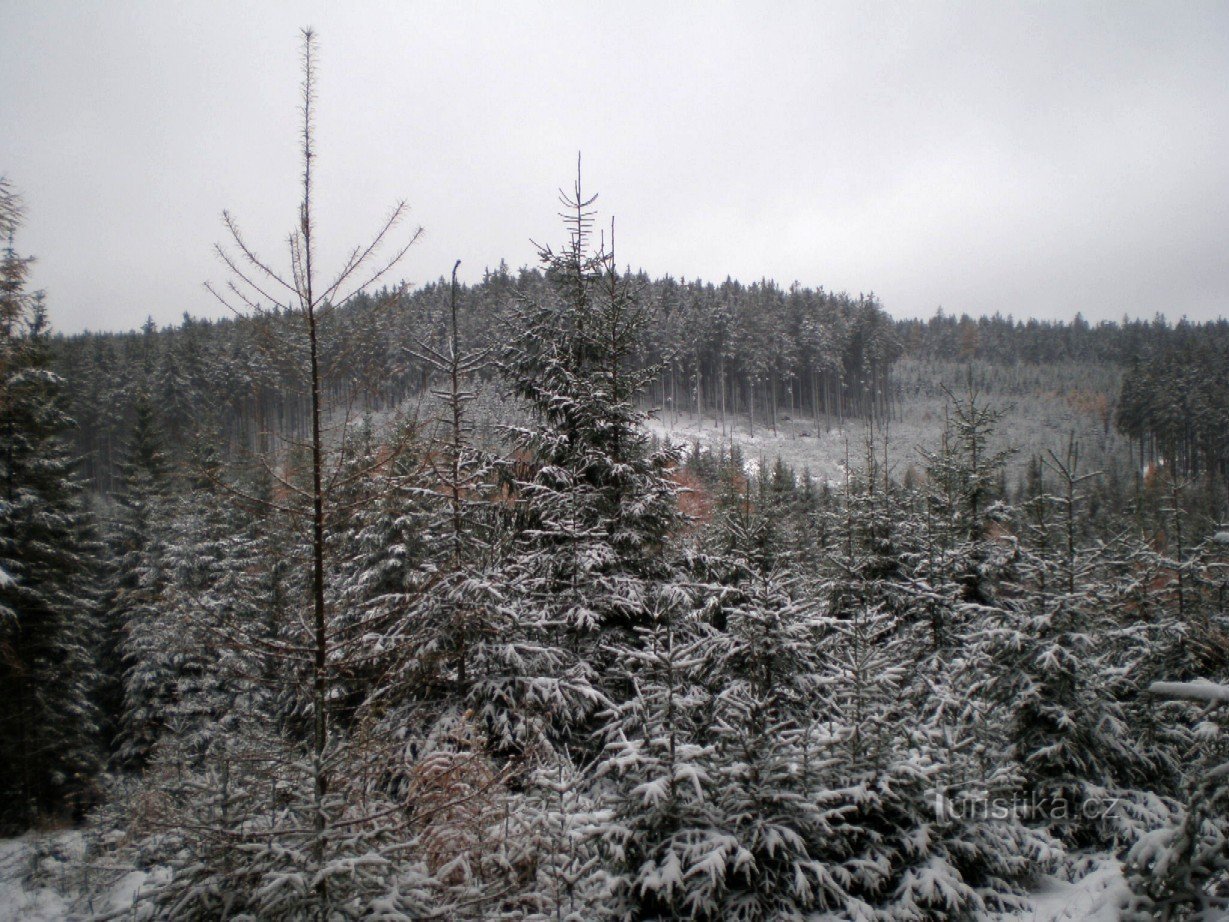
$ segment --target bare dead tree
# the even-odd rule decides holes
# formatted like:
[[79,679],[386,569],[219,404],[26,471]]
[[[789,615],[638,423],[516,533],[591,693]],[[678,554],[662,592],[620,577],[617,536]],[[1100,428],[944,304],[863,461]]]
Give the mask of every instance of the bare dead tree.
[[[312,732],[311,749],[314,802],[315,857],[322,862],[328,822],[324,806],[330,780],[325,757],[331,735],[328,716],[330,639],[326,614],[326,522],[331,490],[326,481],[322,375],[320,357],[321,327],[328,317],[384,278],[395,268],[421,234],[421,227],[402,237],[395,234],[409,210],[404,202],[399,202],[370,241],[353,249],[333,276],[323,285],[318,278],[313,207],[313,168],[316,157],[315,124],[317,42],[313,29],[302,30],[301,141],[302,169],[298,224],[288,237],[289,271],[279,270],[250,247],[230,212],[222,214],[230,242],[214,247],[230,276],[222,289],[206,285],[219,301],[240,316],[259,317],[276,310],[299,317],[306,340],[311,423],[310,447],[311,479],[310,495],[312,631]],[[325,898],[323,878],[319,885],[322,904]],[[403,289],[397,285],[391,297],[396,298]]]

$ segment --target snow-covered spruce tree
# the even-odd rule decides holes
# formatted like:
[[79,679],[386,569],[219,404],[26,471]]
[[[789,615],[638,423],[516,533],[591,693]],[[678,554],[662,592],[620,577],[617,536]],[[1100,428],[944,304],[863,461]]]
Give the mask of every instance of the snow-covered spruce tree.
[[140,650],[142,631],[160,617],[162,597],[168,578],[165,550],[172,536],[171,473],[153,403],[145,392],[136,396],[134,424],[121,461],[117,466],[118,484],[110,533],[114,562],[109,576],[105,656],[115,673],[106,677],[108,693],[101,698],[112,742],[112,757],[117,765],[135,769],[144,764],[164,718],[162,696],[167,689],[142,683],[153,674],[143,669],[129,673],[142,660],[160,655],[158,649]]
[[747,578],[753,573],[766,574],[787,566],[796,556],[790,528],[792,514],[783,491],[774,486],[772,480],[764,477],[748,477],[730,464],[723,474],[716,497],[714,520],[703,535],[710,566],[725,572],[724,582],[735,582]]
[[[165,606],[178,592],[191,593],[196,587],[188,574],[200,564],[192,555],[197,551],[194,534],[181,534],[176,547],[164,546],[154,548],[135,575],[135,584],[121,595],[124,617],[119,644],[120,659],[123,666],[122,682],[123,696],[115,737],[115,762],[118,767],[133,770],[143,768],[163,731],[173,699],[175,679],[171,646],[182,626]],[[173,562],[168,557],[177,550],[188,554],[179,560],[187,560],[191,566],[172,575]],[[170,518],[168,524],[185,525]]]
[[427,510],[416,490],[421,464],[417,421],[398,417],[388,427],[378,427],[368,416],[346,433],[345,442],[335,451],[333,506],[325,547],[333,562],[333,579],[326,598],[332,647],[333,719],[343,728],[353,724],[357,711],[378,694],[385,709],[402,690],[391,688],[399,658],[413,654],[395,648],[409,644],[400,632],[431,571],[432,547],[425,528]]
[[1220,530],[1194,546],[1183,546],[1188,524],[1181,500],[1184,486],[1176,480],[1166,485],[1167,500],[1163,508],[1165,535],[1153,545],[1140,547],[1132,559],[1132,577],[1127,609],[1135,617],[1120,631],[1130,638],[1131,678],[1139,694],[1126,702],[1134,726],[1144,728],[1142,740],[1160,767],[1149,780],[1170,811],[1134,842],[1126,841],[1120,850],[1134,897],[1123,918],[1202,918],[1214,911],[1224,911],[1229,853],[1229,831],[1223,819],[1226,814],[1226,729],[1224,690],[1229,674],[1223,639],[1229,635],[1226,590],[1229,579],[1229,535]]
[[1156,681],[1181,681],[1229,675],[1229,610],[1225,607],[1229,594],[1229,536],[1217,529],[1201,541],[1191,540],[1198,530],[1186,506],[1187,483],[1164,472],[1153,487],[1162,495],[1155,523],[1140,515],[1141,532],[1119,540],[1117,577],[1119,622],[1113,636],[1115,666],[1123,667],[1122,684],[1128,686],[1119,693],[1140,749],[1149,755],[1147,776],[1140,785],[1162,797],[1182,799],[1189,789],[1183,777],[1194,745],[1195,722],[1192,710],[1162,703],[1147,690]]
[[1157,682],[1148,691],[1169,702],[1182,702],[1196,712],[1198,721],[1190,750],[1184,753],[1190,766],[1184,802],[1171,821],[1140,836],[1124,855],[1124,871],[1132,896],[1121,917],[1128,922],[1151,920],[1199,920],[1222,918],[1229,913],[1229,718],[1229,685],[1203,680],[1191,682]]
[[189,484],[184,499],[177,504],[174,528],[161,554],[164,584],[150,611],[130,625],[125,647],[130,664],[127,680],[126,743],[145,738],[144,762],[155,748],[173,748],[187,766],[197,766],[207,759],[214,735],[228,732],[242,712],[258,712],[254,701],[267,696],[257,650],[272,638],[275,628],[274,600],[269,596],[268,570],[274,567],[267,538],[254,521],[214,485],[216,475]]
[[[535,860],[527,841],[537,835],[526,827],[518,804],[529,774],[526,760],[514,772],[489,755],[484,735],[465,708],[454,613],[474,620],[469,662],[481,673],[483,631],[500,631],[508,618],[484,593],[465,594],[469,585],[487,585],[477,569],[462,574],[452,555],[459,549],[448,538],[452,520],[434,472],[440,463],[429,426],[411,417],[380,431],[369,418],[351,432],[339,455],[328,548],[337,574],[329,596],[334,730],[351,751],[345,764],[351,772],[363,769],[350,787],[350,797],[386,802],[394,812],[383,825],[401,841],[392,864],[418,880],[418,905],[452,919],[516,918],[524,908]],[[479,564],[476,539],[464,537],[464,564]]]
[[710,640],[689,593],[677,588],[663,592],[653,603],[651,626],[637,628],[636,643],[622,648],[633,692],[606,715],[606,746],[594,769],[600,797],[610,816],[601,826],[602,846],[610,879],[610,905],[617,919],[719,918],[726,888],[726,867],[750,869],[751,855],[741,853],[737,841],[724,833],[714,802],[716,757],[710,735],[712,696],[703,669]]
[[[530,424],[510,431],[513,457],[502,466],[504,495],[495,506],[482,507],[481,460],[468,446],[464,419],[459,440],[455,416],[442,427],[451,442],[435,455],[441,474],[435,500],[443,514],[429,518],[445,557],[409,613],[421,615],[416,636],[432,635],[427,650],[437,650],[436,670],[453,689],[468,690],[470,710],[457,714],[455,702],[435,702],[440,726],[479,736],[498,782],[479,793],[476,803],[494,793],[503,813],[477,809],[474,820],[488,819],[479,841],[433,827],[427,836],[452,835],[454,865],[433,871],[448,888],[449,909],[461,918],[597,918],[604,873],[595,848],[607,809],[604,796],[591,799],[582,780],[605,739],[602,729],[621,702],[636,698],[626,659],[639,653],[659,588],[671,574],[667,544],[678,517],[674,485],[667,476],[674,454],[653,450],[634,402],[654,373],[635,364],[646,309],[604,245],[592,249],[592,199],[585,199],[578,182],[573,196],[565,196],[570,237],[563,252],[542,251],[546,283],[522,291],[512,334],[499,357],[504,377],[532,415]],[[465,753],[449,751],[437,740],[418,741],[431,763],[458,765]],[[451,380],[453,347],[446,345],[432,362]],[[460,396],[448,382],[442,397],[451,417]],[[498,538],[499,558],[481,549],[481,538]],[[489,533],[494,509],[507,530]]]
[[712,917],[763,920],[797,917],[816,909],[843,910],[850,904],[851,877],[844,862],[824,860],[840,855],[847,804],[835,805],[820,781],[822,773],[812,755],[818,723],[834,713],[830,687],[825,687],[816,600],[797,579],[777,571],[751,574],[739,596],[728,596],[724,609],[725,630],[710,634],[702,670],[712,700],[710,721],[714,750],[711,787],[712,809],[719,832],[698,864],[717,892]]
[[[202,776],[208,775],[218,751],[232,747],[237,725],[243,721],[273,724],[274,710],[257,652],[260,644],[272,642],[279,595],[267,534],[214,485],[213,477],[185,477],[181,483],[182,496],[171,504],[155,565],[159,587],[131,609],[124,640],[126,661],[125,704],[116,760],[124,767],[141,770],[136,799],[150,804],[183,802],[192,809],[202,797]],[[131,817],[135,829],[148,825],[155,838],[143,846],[150,857],[179,845],[183,832],[162,816]],[[199,815],[186,825],[199,827]]]
[[[1140,755],[1138,789],[1153,794],[1156,807],[1140,817],[1140,825],[1147,829],[1164,823],[1163,813],[1175,809],[1182,794],[1186,755],[1193,743],[1189,709],[1173,708],[1148,692],[1151,683],[1169,678],[1168,668],[1181,659],[1172,656],[1182,631],[1174,620],[1163,591],[1156,590],[1165,583],[1161,559],[1145,536],[1127,532],[1107,544],[1107,569],[1114,600],[1106,633],[1097,640],[1109,672],[1108,687],[1120,702],[1136,752]],[[1178,679],[1194,677],[1195,672],[1178,673]]]
[[47,316],[40,297],[27,293],[25,283],[29,259],[17,256],[12,242],[21,220],[21,202],[8,183],[0,177],[0,233],[6,244],[0,259],[0,826],[23,828],[43,817],[79,811],[89,803],[92,779],[99,766],[99,717],[94,697],[100,678],[94,649],[100,633],[96,609],[94,544],[81,490],[64,440],[71,423],[62,410],[63,382],[50,368]]
[[986,404],[973,384],[971,374],[967,392],[960,397],[948,391],[945,421],[938,450],[920,452],[926,464],[927,526],[937,552],[931,555],[940,571],[934,572],[933,580],[959,584],[963,601],[978,604],[992,600],[996,592],[996,574],[1004,564],[1003,545],[993,539],[1005,514],[998,488],[1004,467],[1014,451],[1010,449],[993,449],[990,443],[1004,412]]
[[[959,397],[949,392],[938,449],[918,451],[926,465],[924,481],[907,489],[894,485],[868,451],[868,465],[881,473],[865,479],[884,483],[877,499],[866,487],[853,492],[854,515],[846,531],[886,534],[861,553],[875,553],[877,579],[862,586],[897,619],[903,644],[901,664],[909,675],[903,689],[907,727],[936,768],[931,781],[940,796],[983,805],[992,794],[1015,789],[1015,774],[1005,769],[1003,736],[988,703],[971,692],[983,666],[966,640],[995,609],[1002,582],[1013,566],[1016,542],[1003,526],[1008,510],[1003,504],[991,501],[1010,450],[993,450],[990,443],[1002,413],[986,405],[970,380],[967,392]],[[971,881],[983,874],[1004,880],[1007,891],[1034,868],[1032,860],[1045,852],[1046,843],[1030,841],[1017,816],[1010,823],[949,825],[945,834],[974,843],[962,866]],[[994,855],[1001,846],[1002,862]]]
[[1080,537],[1084,485],[1099,474],[1080,472],[1078,446],[1072,439],[1063,457],[1050,452],[1044,463],[1057,480],[1057,490],[1033,501],[1046,504],[1017,563],[1017,585],[971,637],[985,676],[978,690],[1004,710],[1010,757],[1021,769],[1023,799],[1038,812],[1037,821],[1075,848],[1106,844],[1116,837],[1115,822],[1123,815],[1104,810],[1145,775],[1144,754],[1137,751],[1113,682],[1115,674],[1107,640],[1113,633],[1114,586],[1107,577],[1107,549],[1100,544],[1087,545]]
[[[468,412],[473,377],[484,361],[484,354],[465,351],[460,342],[458,291],[454,270],[444,343],[419,342],[412,351],[435,375],[432,386],[439,410],[418,426],[414,439],[394,441],[407,447],[376,484],[357,482],[353,490],[376,490],[378,495],[344,501],[351,513],[335,539],[342,564],[338,587],[346,624],[362,627],[365,648],[360,667],[372,679],[357,690],[350,675],[338,678],[354,708],[345,712],[365,738],[388,748],[388,764],[400,766],[389,786],[410,805],[408,830],[432,878],[431,898],[453,918],[491,919],[550,913],[551,906],[584,918],[592,913],[593,847],[575,840],[585,795],[574,785],[576,769],[566,753],[541,744],[540,717],[529,714],[515,764],[504,759],[507,738],[473,716],[484,700],[469,693],[506,667],[498,655],[515,635],[516,616],[500,571],[502,505],[492,501],[491,459],[475,447]],[[349,466],[371,465],[358,451]],[[339,637],[339,653],[344,654],[346,629]]]
[[[136,379],[124,394],[131,402],[132,425],[127,426],[118,461],[115,466],[113,501],[103,521],[103,539],[108,551],[104,566],[102,603],[103,633],[99,656],[103,677],[98,693],[104,747],[113,762],[124,697],[122,639],[132,609],[142,604],[147,589],[141,587],[142,575],[150,570],[165,535],[168,516],[167,504],[172,486],[172,467],[168,455],[168,444],[153,393],[157,356],[157,332],[152,320],[147,320],[138,343],[134,346],[132,363]],[[86,390],[90,388],[88,381],[77,380],[77,388]]]
[[618,269],[612,249],[592,248],[593,198],[584,197],[578,177],[573,194],[563,196],[570,241],[558,254],[546,247],[540,252],[548,287],[541,298],[524,300],[513,315],[514,331],[500,358],[502,373],[533,414],[533,424],[511,431],[514,457],[508,487],[514,499],[512,544],[500,578],[517,613],[516,627],[493,650],[497,671],[477,682],[473,694],[496,745],[514,749],[523,744],[527,717],[533,716],[555,742],[571,740],[610,700],[628,693],[611,641],[649,623],[650,586],[670,574],[664,545],[678,520],[675,486],[666,473],[677,460],[671,451],[653,451],[635,400],[656,372],[633,363],[647,314],[630,281]]
[[1188,510],[1191,483],[1167,471],[1164,478],[1159,527],[1151,536],[1152,552],[1142,552],[1134,559],[1141,582],[1138,598],[1141,620],[1152,622],[1155,629],[1147,644],[1146,681],[1178,681],[1218,674],[1229,668],[1229,652],[1224,641],[1229,627],[1229,591],[1226,587],[1225,562],[1229,555],[1223,530],[1216,530],[1200,541],[1194,518]]
[[1003,756],[1005,737],[989,703],[971,692],[984,670],[981,654],[968,641],[998,609],[1002,584],[1012,574],[1018,554],[1017,541],[1005,525],[1011,510],[1003,504],[986,501],[1012,451],[992,451],[990,443],[1002,413],[984,404],[970,382],[968,393],[961,399],[950,393],[938,450],[919,452],[926,463],[925,480],[914,499],[916,515],[899,517],[896,532],[913,532],[902,544],[901,571],[894,579],[895,611],[928,635],[927,650],[913,650],[910,660],[914,669],[910,697],[923,727],[946,752],[943,784],[963,790],[965,796],[978,797],[1015,786]]
[[826,646],[837,672],[829,672],[836,708],[820,725],[814,758],[832,757],[819,790],[829,809],[842,820],[833,854],[820,853],[820,860],[839,864],[850,873],[848,912],[872,918],[870,906],[888,918],[940,920],[977,917],[982,912],[1022,905],[1026,882],[1049,867],[1059,852],[1051,839],[1033,831],[1008,811],[988,809],[993,786],[973,772],[977,764],[964,752],[975,737],[961,723],[937,724],[933,718],[916,717],[900,704],[909,700],[907,656],[914,644],[892,639],[893,621],[881,610],[853,611],[834,629]]
[[[305,29],[301,116],[302,194],[297,225],[290,238],[290,270],[280,273],[251,250],[232,218],[225,217],[233,246],[217,250],[232,276],[222,300],[247,317],[238,327],[251,335],[250,347],[293,357],[291,369],[310,409],[304,450],[286,452],[288,466],[265,465],[273,487],[267,501],[230,482],[225,489],[288,524],[285,543],[298,572],[285,583],[301,592],[290,597],[274,638],[259,636],[237,619],[222,624],[216,650],[252,653],[258,663],[246,680],[272,682],[266,694],[276,702],[274,714],[230,726],[216,721],[194,775],[199,795],[176,801],[186,811],[171,880],[150,896],[162,912],[182,919],[248,915],[264,919],[355,918],[377,910],[389,919],[422,915],[412,859],[406,857],[405,805],[381,779],[395,777],[401,767],[388,764],[388,748],[338,721],[338,676],[351,675],[364,632],[352,623],[345,627],[345,654],[339,649],[336,572],[329,550],[330,526],[344,510],[338,508],[339,486],[328,453],[326,398],[330,361],[344,364],[347,355],[325,349],[339,310],[392,269],[418,237],[414,234],[385,258],[375,256],[406,212],[398,205],[370,244],[355,249],[330,281],[321,283],[316,264],[314,209],[316,46],[314,33]],[[361,472],[375,479],[387,458],[377,455],[377,469]],[[333,444],[347,444],[344,430],[332,438]]]
[[[610,914],[607,883],[609,879],[595,831],[609,822],[610,813],[598,807],[589,784],[566,750],[524,772],[524,785],[506,804],[502,825],[490,831],[506,857],[502,865],[520,872],[513,879],[519,883],[511,899],[504,898],[505,918],[535,917],[580,922],[605,918]],[[489,911],[482,919],[496,917]]]
[[459,260],[454,267],[449,294],[445,341],[434,345],[422,340],[410,351],[434,373],[432,394],[437,406],[424,427],[425,436],[419,475],[411,487],[422,512],[419,529],[423,543],[434,551],[420,572],[420,587],[397,628],[396,641],[402,654],[396,679],[412,697],[446,711],[465,705],[474,680],[487,672],[488,643],[505,630],[506,615],[492,570],[501,535],[499,507],[492,502],[494,458],[476,447],[469,407],[476,397],[474,390],[476,375],[489,365],[489,350],[467,350],[461,342],[459,291],[456,276]]
[[[808,757],[824,767],[812,784],[818,798],[843,818],[836,835],[829,836],[817,857],[847,870],[849,896],[845,911],[855,916],[884,912],[888,918],[961,918],[989,908],[1019,904],[1023,881],[1043,867],[1054,850],[1045,836],[1032,833],[1014,816],[988,816],[984,806],[991,787],[984,766],[994,755],[982,751],[976,708],[969,708],[967,689],[954,679],[957,644],[941,635],[937,644],[932,614],[937,605],[949,616],[953,595],[938,575],[927,570],[923,524],[907,513],[907,499],[869,449],[866,468],[850,472],[841,504],[831,511],[821,599],[824,630],[820,645],[821,680],[830,706],[814,722],[814,750]],[[960,808],[950,808],[951,798],[960,798]],[[965,615],[955,615],[949,623],[962,623]]]

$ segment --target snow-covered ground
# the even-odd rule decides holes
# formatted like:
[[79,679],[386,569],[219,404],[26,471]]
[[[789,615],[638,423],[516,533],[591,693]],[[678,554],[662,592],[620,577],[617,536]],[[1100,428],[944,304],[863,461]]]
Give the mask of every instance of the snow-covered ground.
[[65,895],[74,888],[66,886],[63,871],[71,861],[80,862],[84,856],[84,840],[78,832],[55,835],[31,834],[14,839],[0,840],[0,920],[56,920],[69,918],[69,900]]
[[847,430],[836,426],[825,432],[822,419],[817,427],[812,419],[779,419],[777,429],[757,425],[752,436],[746,417],[728,417],[724,429],[720,422],[707,415],[702,420],[693,413],[674,413],[659,410],[649,422],[649,430],[659,439],[690,451],[696,445],[715,454],[728,450],[731,443],[739,445],[749,472],[773,464],[779,458],[798,472],[808,469],[815,479],[838,483],[844,480],[844,465],[847,454],[856,468],[860,463],[864,450],[865,426],[855,422]]
[[1026,920],[1033,922],[1118,922],[1121,910],[1129,895],[1119,862],[1111,857],[1105,856],[1088,861],[1088,871],[1072,883],[1048,877],[1031,896],[1032,910],[995,917],[996,922],[1014,922]]
[[[868,426],[860,419],[826,422],[806,415],[794,419],[782,411],[775,429],[757,419],[753,432],[746,414],[728,415],[724,422],[707,412],[700,419],[693,411],[675,412],[666,407],[655,409],[648,428],[660,439],[690,449],[697,444],[714,453],[739,445],[749,471],[774,464],[778,457],[798,473],[808,469],[814,478],[837,484],[844,482],[846,459],[855,470],[864,467]],[[993,450],[1011,449],[1016,452],[1008,460],[1009,483],[1014,487],[1031,456],[1051,450],[1061,456],[1072,434],[1080,444],[1082,470],[1104,469],[1110,457],[1126,458],[1130,448],[1113,428],[1106,428],[1096,414],[1072,406],[1070,402],[1047,392],[981,398],[984,404],[1004,414],[989,443]],[[885,435],[888,443],[888,464],[894,479],[901,480],[910,466],[920,471],[927,465],[918,449],[936,450],[943,430],[946,398],[943,394],[914,394],[903,399],[894,409],[894,418],[884,427],[877,427],[872,434],[878,461],[882,461]]]
[[102,862],[88,854],[85,835],[79,830],[51,833],[33,833],[17,838],[0,840],[0,922],[72,922],[100,919],[135,920],[143,918],[132,911],[141,887],[149,885],[151,875],[146,872]]

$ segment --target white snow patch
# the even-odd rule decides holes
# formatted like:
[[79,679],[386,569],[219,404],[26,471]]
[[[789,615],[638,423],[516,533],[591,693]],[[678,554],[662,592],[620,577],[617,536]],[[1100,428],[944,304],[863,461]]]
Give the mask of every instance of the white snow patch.
[[1023,912],[988,916],[997,922],[1119,922],[1121,911],[1130,896],[1119,861],[1107,855],[1099,858],[1089,872],[1074,882],[1066,882],[1050,876],[1030,897],[1031,909]]
[[1169,698],[1213,702],[1229,702],[1229,685],[1219,684],[1203,678],[1188,682],[1154,682],[1149,687],[1150,693],[1163,697]]
[[844,482],[844,461],[848,451],[858,456],[862,424],[856,424],[848,446],[844,429],[836,427],[824,432],[823,423],[808,419],[780,419],[776,432],[757,423],[754,437],[750,433],[746,418],[728,418],[724,427],[710,416],[698,419],[695,414],[658,409],[647,425],[648,430],[661,441],[689,451],[698,444],[703,451],[715,453],[727,452],[732,444],[737,444],[743,455],[744,471],[754,477],[763,469],[769,469],[779,457],[799,474],[806,468],[817,480],[837,484]]
[[107,912],[122,912],[132,908],[142,888],[146,883],[150,876],[148,872],[134,870],[124,875],[110,890],[106,900]]
[[59,922],[70,918],[68,902],[57,886],[59,876],[55,872],[56,854],[61,852],[59,839],[63,838],[65,847],[61,853],[70,854],[74,851],[72,837],[80,838],[79,834],[70,833],[57,836],[29,834],[17,838],[0,841],[0,922],[20,920],[24,922]]
[[86,837],[81,830],[28,833],[20,837],[0,840],[0,922],[67,922],[98,918],[129,918],[136,897],[143,887],[158,882],[163,869],[149,872],[126,869],[123,864],[112,861],[100,866],[87,854]]

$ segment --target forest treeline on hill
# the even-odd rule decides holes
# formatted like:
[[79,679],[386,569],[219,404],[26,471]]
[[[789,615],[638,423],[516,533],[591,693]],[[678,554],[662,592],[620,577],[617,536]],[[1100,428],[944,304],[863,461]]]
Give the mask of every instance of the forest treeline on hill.
[[[1229,459],[1229,323],[1128,319],[1091,325],[1078,316],[1070,322],[937,314],[928,320],[892,320],[873,295],[857,297],[794,285],[686,282],[639,275],[632,279],[649,319],[634,362],[658,370],[643,395],[647,405],[744,419],[751,410],[764,426],[783,416],[814,416],[824,427],[891,411],[897,394],[891,370],[899,358],[1005,366],[1102,364],[1122,371],[1121,393],[1103,394],[1110,417],[1139,444],[1140,467],[1162,458],[1184,473],[1206,473],[1224,481]],[[225,455],[232,448],[267,450],[269,434],[302,435],[307,421],[307,390],[284,319],[275,314],[259,319],[200,320],[185,316],[181,325],[159,328],[150,321],[138,332],[88,333],[52,339],[55,367],[71,384],[68,411],[75,421],[74,440],[88,482],[100,493],[112,490],[118,452],[134,422],[139,393],[151,399],[177,455],[202,433],[215,440]],[[337,314],[323,361],[332,396],[360,412],[389,409],[426,391],[431,369],[407,346],[421,338],[438,343],[446,337],[450,286],[442,279],[407,294],[366,296]],[[476,285],[459,287],[461,336],[477,349],[492,348],[515,333],[512,307],[520,300],[540,297],[546,283],[542,271],[523,269],[514,274],[501,267]],[[287,341],[284,356],[248,348],[253,336],[269,342]],[[1069,384],[1055,379],[1055,391]]]

